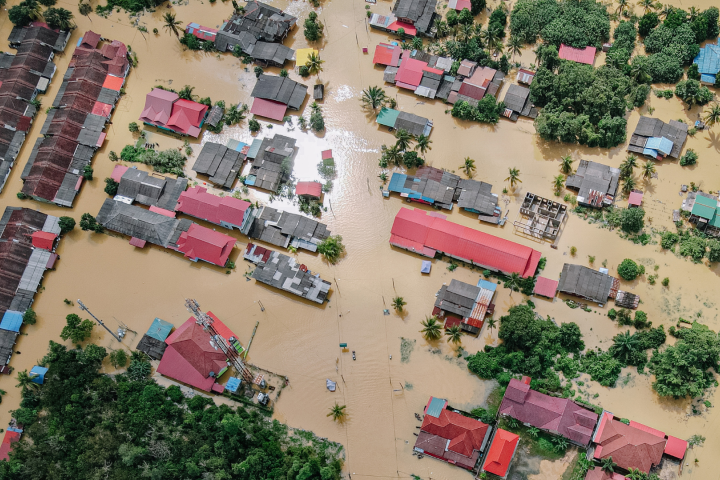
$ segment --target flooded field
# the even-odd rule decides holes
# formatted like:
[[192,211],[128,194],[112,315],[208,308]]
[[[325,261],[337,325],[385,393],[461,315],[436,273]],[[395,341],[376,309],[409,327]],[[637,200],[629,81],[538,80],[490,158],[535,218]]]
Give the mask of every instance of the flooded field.
[[[463,267],[449,273],[444,262],[435,259],[431,275],[420,276],[421,257],[389,246],[388,241],[394,216],[406,203],[396,196],[382,198],[377,177],[381,144],[392,144],[394,137],[360,109],[359,94],[367,86],[382,85],[382,70],[372,65],[373,46],[390,38],[367,27],[364,1],[332,0],[318,10],[326,35],[317,47],[325,67],[318,80],[327,86],[322,106],[327,127],[323,135],[262,121],[261,136],[283,133],[299,139],[295,175],[300,180],[319,179],[315,168],[323,149],[332,148],[339,173],[331,193],[326,195],[323,219],[333,233],[342,235],[348,254],[334,267],[312,253],[297,253],[299,260],[333,284],[329,303],[320,307],[245,279],[241,251],[249,240],[233,231],[239,242],[231,258],[238,266],[232,273],[205,263],[191,263],[178,254],[153,247],[137,250],[124,239],[76,230],[62,239],[56,271],[47,273],[33,308],[38,312],[38,324],[24,327],[11,363],[16,372],[31,368],[44,354],[49,340],[58,341],[66,314],[80,311],[62,300],[79,298],[114,330],[121,321],[135,331],[120,344],[99,328],[91,340],[105,347],[133,349],[155,316],[179,325],[188,318],[183,299],[190,296],[221,319],[246,343],[257,320],[259,325],[248,359],[251,363],[291,378],[275,408],[275,419],[341,443],[346,447],[345,471],[355,478],[471,478],[469,473],[441,462],[411,456],[418,423],[413,414],[422,411],[430,395],[447,398],[451,405],[467,410],[483,404],[494,384],[473,377],[455,349],[444,341],[429,343],[420,335],[420,321],[430,314],[438,289],[453,278],[475,284],[479,274]],[[56,56],[58,71],[42,101],[47,106],[54,98],[77,40],[87,28],[131,46],[140,63],[130,74],[103,147],[94,158],[95,180],[85,184],[72,210],[15,198],[21,187],[20,174],[46,116],[39,113],[0,198],[0,205],[24,206],[55,215],[96,214],[105,198],[103,179],[115,168],[107,155],[136,140],[126,126],[139,118],[147,92],[154,86],[195,86],[194,94],[230,103],[247,102],[255,80],[252,69],[231,55],[187,52],[160,24],[163,13],[171,10],[184,25],[192,21],[215,28],[232,13],[230,3],[191,0],[190,4],[165,6],[139,17],[139,25],[160,29],[159,35],[140,32],[126,13],[113,12],[108,18],[75,16],[78,25],[64,54]],[[543,142],[536,136],[531,121],[500,121],[495,127],[453,120],[442,101],[426,100],[388,86],[400,109],[430,118],[434,124],[427,160],[433,167],[457,170],[467,155],[477,162],[476,178],[494,185],[493,191],[501,194],[509,166],[520,168],[522,184],[500,198],[512,221],[527,191],[553,199],[551,179],[559,173],[559,158],[567,154],[617,167],[626,156],[625,145],[606,150]],[[549,259],[543,276],[557,278],[565,261],[588,265],[588,256],[595,256],[595,267],[605,260],[612,275],[624,257],[638,260],[670,281],[669,287],[648,284],[644,277],[620,287],[641,295],[642,307],[654,325],[674,325],[679,317],[696,318],[716,331],[720,329],[718,290],[720,267],[695,264],[660,249],[659,245],[639,246],[571,215],[556,249],[514,234],[511,221],[502,228],[479,223],[474,216],[454,209],[449,220],[533,247]],[[720,468],[720,431],[709,426],[720,421],[720,409],[703,407],[693,416],[689,401],[661,400],[651,389],[652,378],[627,368],[614,390],[589,381],[583,390],[605,409],[685,439],[696,433],[708,437],[704,447],[689,452],[683,478],[708,479]],[[720,190],[720,130],[699,132],[684,145],[699,152],[698,164],[686,168],[668,160],[657,164],[658,179],[641,183],[647,220],[654,229],[673,228],[670,213],[681,205],[680,186],[694,182],[706,191]],[[608,306],[587,312],[568,308],[562,301],[535,300],[538,313],[580,324],[587,346],[606,348],[620,328],[606,317]],[[655,118],[695,121],[700,108],[687,109],[676,99],[659,99],[651,94],[649,101]],[[20,399],[14,375],[0,378],[0,388],[9,392],[3,398],[0,426],[7,424]],[[203,141],[251,140],[246,123],[190,142],[196,156]],[[478,338],[464,337],[463,348],[471,354],[497,339],[497,331],[483,330]],[[500,287],[495,298],[497,318],[524,297]],[[558,479],[564,471],[552,462],[540,462],[528,479]],[[307,2],[269,1],[303,20],[311,9]],[[347,405],[348,420],[338,425],[325,416],[335,402]],[[405,314],[382,315],[396,294],[407,301]],[[182,141],[155,132],[151,138],[162,149],[182,146]],[[5,50],[11,26],[6,14],[0,16],[0,49]],[[298,49],[307,46],[300,26],[284,44]],[[390,12],[391,2],[384,0],[370,7],[374,13]],[[357,353],[357,361],[337,347],[342,341]],[[249,198],[267,203],[269,196],[250,190]],[[324,387],[326,378],[339,382],[334,394]],[[629,114],[628,130],[634,129],[640,113]],[[520,59],[527,67],[535,58],[527,50]],[[276,200],[272,205],[293,210],[288,200]],[[62,0],[57,5],[76,11],[76,3]],[[715,2],[702,0],[694,5],[705,9]],[[714,391],[705,397],[714,405],[719,401]],[[191,157],[185,172],[194,180]]]

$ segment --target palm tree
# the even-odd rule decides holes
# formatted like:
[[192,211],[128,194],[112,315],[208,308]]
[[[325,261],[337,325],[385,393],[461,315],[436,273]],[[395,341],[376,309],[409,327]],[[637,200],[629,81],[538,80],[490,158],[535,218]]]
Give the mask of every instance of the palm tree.
[[38,1],[33,0],[29,1],[22,2],[24,7],[27,9],[27,14],[30,19],[35,20],[39,20],[42,16],[42,8]]
[[626,160],[621,163],[620,168],[620,174],[621,178],[627,178],[633,175],[634,169],[637,165],[637,158],[633,153],[627,156]]
[[638,1],[637,5],[643,8],[644,13],[647,13],[651,10],[655,10],[657,8],[656,4],[654,0],[641,0],[639,1]]
[[652,177],[652,176],[656,171],[655,165],[653,161],[652,160],[648,160],[644,165],[642,171],[643,169],[643,177],[647,179],[653,178]]
[[614,469],[617,465],[612,459],[611,455],[610,457],[601,460],[601,469],[609,473],[614,473]]
[[475,30],[474,25],[470,24],[466,24],[461,26],[458,33],[458,41],[464,43],[471,39],[473,35]]
[[423,43],[422,38],[416,36],[412,38],[411,44],[413,49],[421,51],[423,50]]
[[571,173],[572,171],[572,164],[574,160],[570,155],[566,155],[566,156],[561,157],[561,164],[560,168],[562,173],[567,175]]
[[648,70],[647,62],[633,62],[631,66],[630,76],[639,83],[646,83],[650,80],[650,76]]
[[420,331],[427,340],[439,340],[442,336],[442,326],[440,322],[438,322],[437,317],[433,316],[434,317],[428,317],[423,321],[420,322],[423,327],[424,328]]
[[397,145],[392,145],[385,150],[385,154],[387,159],[389,163],[396,165],[400,165],[403,160],[403,156]]
[[446,334],[449,338],[447,340],[456,345],[462,342],[462,338],[463,332],[459,325],[455,325],[446,330]]
[[65,31],[69,31],[75,28],[75,25],[73,21],[74,16],[73,13],[66,9],[62,8],[48,8],[44,14],[45,22],[52,28],[56,28]]
[[404,300],[403,297],[397,296],[392,299],[392,307],[398,312],[403,312],[403,307],[407,304]]
[[345,410],[346,406],[344,405],[341,406],[336,402],[334,406],[330,408],[330,412],[325,416],[330,417],[335,421],[342,421],[346,414]]
[[87,17],[92,23],[92,21],[89,16],[90,13],[92,13],[93,9],[91,5],[89,3],[85,3],[81,0],[78,5],[78,12],[82,15]]
[[195,87],[187,85],[185,85],[178,93],[178,97],[182,99],[188,100],[192,100],[193,96],[193,91]]
[[516,36],[512,35],[509,39],[507,45],[508,52],[512,54],[512,59],[514,60],[515,55],[519,55],[521,52],[523,44],[521,40]]
[[396,141],[396,145],[399,151],[403,152],[408,150],[412,143],[412,137],[407,130],[399,129],[395,134]]
[[372,86],[362,91],[361,101],[364,107],[372,110],[373,111],[382,106],[386,99],[386,93],[381,87],[377,86]]
[[669,4],[667,4],[662,6],[660,11],[659,14],[662,18],[666,19],[669,14],[674,10],[673,6]]
[[26,389],[29,387],[37,387],[37,384],[32,381],[35,375],[31,377],[26,370],[18,372],[16,379],[18,382],[16,387]]
[[521,279],[520,275],[518,273],[514,272],[513,272],[506,282],[505,286],[510,289],[510,295],[511,297],[513,291],[517,288],[519,287],[519,283]]
[[709,109],[704,112],[705,113],[704,120],[707,126],[710,127],[714,126],[716,124],[720,123],[720,103],[716,102],[709,106]]
[[639,341],[636,335],[630,334],[629,330],[615,336],[613,339],[613,344],[609,350],[612,356],[627,365],[631,359],[635,351],[639,350]]
[[416,141],[415,150],[420,152],[424,156],[427,151],[433,149],[430,145],[432,142],[427,135],[422,134],[416,137]]
[[314,52],[311,52],[305,65],[308,69],[311,75],[317,74],[319,77],[319,73],[323,71],[322,65],[325,61],[320,59],[319,55]]
[[688,9],[689,19],[690,23],[694,22],[700,14],[701,13],[696,7],[692,6]]
[[498,38],[498,31],[493,28],[488,28],[481,31],[480,35],[481,39],[485,41],[485,44],[489,47],[495,44],[495,43]]
[[616,10],[617,13],[622,13],[623,10],[628,6],[629,2],[629,0],[617,0],[618,4],[618,8]]
[[178,28],[183,22],[176,20],[175,14],[168,12],[164,14],[163,19],[164,23],[163,28],[164,28],[171,33],[174,33],[179,40],[179,32]]
[[475,165],[475,161],[469,157],[465,157],[464,162],[464,164],[460,166],[460,169],[464,170],[465,173],[468,178],[472,178],[476,169]]
[[489,330],[492,332],[492,331],[496,326],[496,321],[494,318],[490,318],[485,322]]
[[627,195],[629,195],[634,189],[637,183],[634,177],[630,176],[630,177],[625,178],[623,183],[622,192]]
[[561,174],[560,174],[553,178],[553,185],[556,197],[557,196],[559,196],[565,184],[565,177]]
[[515,168],[509,168],[509,176],[504,180],[510,182],[510,186],[514,188],[516,184],[517,183],[521,183],[523,182],[519,179],[520,173],[519,169]]

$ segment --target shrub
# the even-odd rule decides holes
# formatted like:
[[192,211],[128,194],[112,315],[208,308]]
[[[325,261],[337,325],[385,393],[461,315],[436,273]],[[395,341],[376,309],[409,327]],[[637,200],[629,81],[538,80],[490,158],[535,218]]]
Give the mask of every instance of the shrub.
[[58,224],[60,228],[62,234],[68,233],[74,229],[76,224],[74,218],[66,216],[63,216],[59,218]]
[[661,284],[666,287],[669,285],[669,277],[665,277],[662,281]]
[[130,122],[128,126],[130,132],[135,133],[139,131],[139,127],[137,123],[138,122]]
[[710,102],[713,98],[713,93],[706,87],[701,85],[699,81],[694,79],[689,79],[677,83],[674,94],[684,102],[690,106],[697,104],[698,105],[704,105]]
[[618,267],[618,274],[624,279],[630,281],[634,280],[640,273],[640,269],[637,263],[630,259],[625,258]]
[[334,264],[338,261],[341,255],[345,252],[345,248],[342,242],[342,237],[339,235],[331,235],[319,244],[317,250],[329,263]]
[[708,252],[707,253],[707,257],[710,262],[720,262],[720,241],[716,239],[711,239],[707,241]]
[[638,233],[643,228],[645,211],[641,208],[629,208],[625,209],[622,209],[620,213],[620,225],[623,231],[630,233]]
[[23,323],[25,323],[29,325],[35,325],[37,321],[37,315],[35,311],[31,308],[29,308],[23,313],[22,318]]
[[254,118],[253,118],[249,120],[248,125],[249,130],[254,133],[260,131],[261,127],[260,123]]
[[483,379],[494,379],[496,375],[502,371],[502,369],[495,358],[491,357],[488,353],[481,351],[468,357],[468,369],[477,376]]
[[633,326],[637,329],[643,329],[649,327],[652,323],[647,321],[647,314],[644,312],[639,310],[635,312]]
[[692,165],[696,163],[699,157],[697,153],[692,149],[688,149],[685,154],[681,156],[680,161],[680,166],[685,166]]
[[661,237],[661,247],[664,249],[672,249],[679,240],[679,236],[675,233],[671,232],[664,232]]
[[657,13],[652,11],[643,15],[638,23],[638,33],[643,37],[648,35],[659,23],[659,18]]
[[304,65],[299,67],[299,75],[304,78],[308,77],[310,74],[309,68],[306,66]]
[[690,236],[682,239],[680,243],[679,252],[681,256],[690,256],[694,261],[699,262],[705,256],[706,246],[706,240],[700,237],[694,237]]
[[607,315],[611,320],[615,320],[617,317],[617,311],[613,308],[612,308],[608,311]]
[[621,372],[623,366],[621,362],[613,357],[609,352],[604,352],[599,349],[597,350],[591,350],[580,358],[581,371],[590,375],[591,379],[598,382],[603,386],[614,387]]

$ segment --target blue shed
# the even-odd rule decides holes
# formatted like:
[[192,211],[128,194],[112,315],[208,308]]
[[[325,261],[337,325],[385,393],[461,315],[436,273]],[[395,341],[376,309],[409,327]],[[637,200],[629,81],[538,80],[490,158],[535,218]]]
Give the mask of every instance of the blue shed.
[[149,329],[146,334],[151,337],[156,339],[162,342],[167,338],[174,327],[174,325],[168,322],[158,318],[155,318]]
[[30,372],[29,376],[31,377],[31,381],[38,384],[43,384],[45,375],[49,369],[44,367],[38,366],[33,366]]
[[23,314],[20,312],[9,310],[7,310],[3,316],[0,322],[0,329],[16,332],[19,332],[21,326],[23,321]]
[[225,387],[226,390],[232,393],[236,393],[238,389],[241,385],[242,381],[241,379],[235,377],[231,377],[228,381]]

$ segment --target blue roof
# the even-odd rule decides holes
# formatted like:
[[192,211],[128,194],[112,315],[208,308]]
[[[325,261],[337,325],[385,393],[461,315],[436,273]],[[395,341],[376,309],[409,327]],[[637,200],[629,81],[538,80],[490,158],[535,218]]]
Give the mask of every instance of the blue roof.
[[644,155],[654,157],[652,158],[656,158],[658,157],[658,153],[657,150],[652,149],[648,148],[644,148],[643,153]]
[[720,72],[720,46],[712,44],[708,44],[700,50],[699,53],[694,59],[694,63],[698,65],[698,69],[701,74],[707,74],[714,75]]
[[254,159],[257,155],[260,149],[263,140],[255,138],[257,139],[254,139],[251,145],[247,154],[247,158],[252,159]]
[[0,321],[0,329],[11,331],[18,332],[23,321],[23,314],[19,312],[15,311],[7,310],[3,316],[2,321]]
[[497,285],[495,283],[480,279],[477,284],[477,287],[488,290],[492,291],[496,291]]
[[645,149],[649,149],[656,150],[664,154],[664,155],[668,155],[672,151],[673,145],[672,141],[664,137],[652,137],[647,140],[645,145]]
[[242,382],[241,379],[239,379],[235,377],[231,377],[228,381],[225,387],[225,389],[233,393],[237,392],[237,391],[240,386]]
[[444,408],[446,403],[446,400],[438,398],[432,397],[429,404],[427,408],[426,414],[438,419],[440,414]]
[[699,80],[703,83],[712,84],[714,85],[716,81],[716,75],[706,74],[701,74],[701,79]]
[[164,341],[168,337],[174,326],[174,325],[168,322],[158,318],[155,318],[149,329],[146,334],[151,337],[156,339],[160,341]]
[[246,184],[244,185],[254,186],[257,178],[256,175],[247,175],[244,183]]
[[33,366],[30,372],[31,381],[38,384],[44,384],[44,377],[48,370],[49,369],[44,367],[38,366]]
[[[404,186],[408,176],[405,174],[395,172],[392,176],[388,187],[388,191],[395,192],[406,195],[408,199],[421,200],[431,204],[436,203],[434,199],[422,196],[420,193]],[[421,180],[413,177],[410,177],[414,183],[420,183]]]

